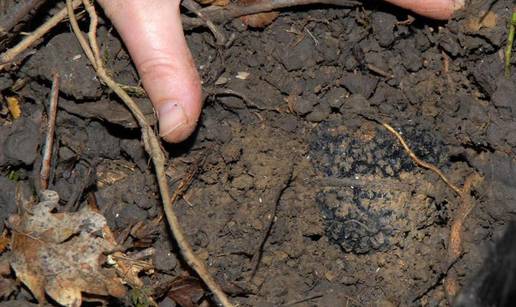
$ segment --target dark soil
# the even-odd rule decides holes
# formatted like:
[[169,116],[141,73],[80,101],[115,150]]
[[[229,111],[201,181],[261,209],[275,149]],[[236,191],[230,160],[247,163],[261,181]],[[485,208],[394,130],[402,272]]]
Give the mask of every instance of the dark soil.
[[[383,4],[367,4],[362,8],[345,9],[314,7],[284,11],[273,24],[262,30],[246,29],[238,19],[224,26],[225,33],[237,35],[231,47],[215,49],[213,36],[206,30],[189,31],[187,38],[207,89],[232,89],[250,98],[250,103],[232,96],[208,95],[197,132],[181,146],[165,145],[169,156],[167,173],[173,191],[205,155],[206,160],[186,194],[175,205],[181,222],[199,257],[209,265],[211,271],[241,306],[279,306],[299,301],[295,306],[449,306],[442,282],[448,269],[447,250],[451,220],[460,200],[433,172],[417,167],[390,133],[370,118],[395,126],[421,159],[436,165],[459,187],[473,170],[485,176],[482,185],[474,190],[475,206],[464,227],[464,256],[452,267],[463,286],[471,282],[493,242],[516,213],[516,85],[516,72],[507,80],[503,75],[503,55],[512,0],[476,1],[447,24],[418,17],[411,25],[404,24],[408,13]],[[14,120],[0,107],[0,220],[15,212],[15,182],[33,186],[40,165],[43,136],[40,129],[48,98],[52,70],[58,70],[63,78],[56,133],[56,155],[50,188],[59,192],[63,210],[77,210],[92,192],[113,230],[118,234],[138,222],[148,223],[162,212],[154,174],[139,137],[137,126],[131,115],[105,87],[101,86],[66,24],[53,31],[17,69],[0,75],[1,96],[18,96],[22,102],[23,118]],[[130,235],[124,244],[134,250],[154,246],[156,274],[143,278],[149,285],[187,271],[164,224],[144,236]],[[136,85],[139,79],[123,46],[107,20],[98,31],[106,63],[119,83]],[[288,176],[293,164],[293,177],[281,196],[271,232],[266,241],[257,273],[251,280],[252,260],[273,212],[275,192]],[[155,122],[152,108],[147,98],[137,98],[151,122]],[[24,289],[8,299],[33,300]]]

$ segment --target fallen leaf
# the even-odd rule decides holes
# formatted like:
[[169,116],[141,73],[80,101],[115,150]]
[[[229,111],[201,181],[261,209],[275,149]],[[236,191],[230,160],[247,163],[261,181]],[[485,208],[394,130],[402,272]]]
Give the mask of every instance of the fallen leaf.
[[119,276],[123,276],[124,281],[129,284],[133,288],[140,288],[144,287],[143,281],[139,278],[139,274],[144,271],[150,274],[153,272],[154,268],[152,261],[136,260],[131,258],[120,252],[116,252],[109,258],[116,263],[116,268]]
[[178,304],[183,307],[198,307],[201,300],[205,293],[201,283],[198,279],[190,276],[186,276],[182,277],[179,277],[172,282],[170,290],[168,292],[168,296]]
[[11,240],[9,236],[7,231],[5,229],[0,238],[0,254],[4,252],[7,248]]
[[243,16],[241,18],[242,22],[248,26],[254,28],[263,28],[269,25],[279,16],[279,12],[268,12],[266,13],[261,13]]
[[[240,17],[243,23],[250,27],[255,28],[263,28],[269,25],[279,16],[279,12],[273,11],[271,12],[259,13]],[[247,6],[257,4],[263,0],[238,0],[238,4],[243,6]]]
[[22,113],[19,100],[17,97],[11,96],[13,97],[7,97],[6,100],[9,112],[14,119],[16,119],[20,118]]
[[106,252],[113,250],[115,246],[99,235],[106,224],[105,218],[100,214],[91,210],[88,206],[77,212],[51,213],[58,204],[59,197],[56,192],[47,190],[42,192],[42,201],[19,215],[10,216],[9,221],[12,226],[12,238],[11,247],[13,255],[11,259],[11,265],[17,276],[30,290],[40,303],[45,303],[45,292],[58,303],[67,306],[80,306],[82,302],[82,293],[105,296],[122,297],[126,295],[126,291],[121,281],[116,275],[115,270],[103,267]]
[[[115,267],[119,276],[123,277],[124,282],[128,284],[134,288],[140,288],[144,286],[143,282],[141,280],[138,275],[142,271],[152,271],[153,267],[151,263],[147,262],[134,260],[121,252],[118,251],[109,256],[109,262],[116,264]],[[104,236],[107,242],[109,242],[114,245],[116,245],[116,240],[112,232],[106,224],[103,228]]]

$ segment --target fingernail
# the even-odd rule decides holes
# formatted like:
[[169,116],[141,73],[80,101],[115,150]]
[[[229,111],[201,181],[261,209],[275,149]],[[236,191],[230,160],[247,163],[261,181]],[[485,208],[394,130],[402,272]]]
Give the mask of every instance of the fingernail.
[[158,110],[159,123],[160,131],[160,136],[165,136],[179,129],[187,124],[187,118],[184,110],[182,106],[176,102],[167,102],[162,105]]

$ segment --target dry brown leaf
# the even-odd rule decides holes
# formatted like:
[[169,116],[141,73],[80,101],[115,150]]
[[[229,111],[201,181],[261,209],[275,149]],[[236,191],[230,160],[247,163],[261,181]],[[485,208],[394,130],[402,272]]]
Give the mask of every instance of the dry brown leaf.
[[153,272],[154,266],[151,261],[135,260],[131,258],[120,252],[115,252],[111,258],[116,261],[118,274],[123,277],[126,282],[134,288],[143,288],[144,286],[143,281],[139,278],[139,274],[143,271],[151,273]]
[[[279,12],[272,11],[274,12],[269,12],[253,14],[240,17],[243,23],[250,27],[257,28],[263,28],[269,25],[279,16]],[[263,0],[238,0],[238,4],[242,6],[246,6],[259,3]]]
[[82,211],[71,213],[50,213],[58,204],[59,199],[56,192],[47,190],[42,192],[42,201],[31,209],[20,215],[14,215],[9,218],[13,232],[11,246],[13,254],[11,265],[17,276],[31,291],[40,303],[45,302],[45,292],[58,303],[67,306],[80,306],[82,299],[82,292],[97,295],[120,297],[126,295],[125,287],[112,269],[103,268],[104,253],[114,248],[113,244],[98,236],[106,224],[105,218],[100,214],[86,207]]
[[[146,268],[136,265],[131,259],[121,252],[117,251],[111,255],[111,260],[116,262],[116,268],[118,275],[122,277],[126,283],[130,285],[134,288],[139,288],[143,287],[143,283],[138,275],[142,270],[146,270]],[[117,244],[114,236],[110,228],[106,224],[103,228],[104,237],[106,241],[110,243],[114,246]]]
[[190,276],[184,277],[179,277],[171,283],[171,287],[167,295],[178,304],[183,307],[198,307],[201,300],[205,293],[201,283],[198,279]]
[[11,240],[9,236],[7,231],[5,229],[0,238],[0,254],[4,252],[7,248]]
[[250,27],[257,28],[263,28],[269,25],[279,16],[279,12],[269,12],[265,13],[261,13],[250,15],[242,16],[241,19],[243,23]]

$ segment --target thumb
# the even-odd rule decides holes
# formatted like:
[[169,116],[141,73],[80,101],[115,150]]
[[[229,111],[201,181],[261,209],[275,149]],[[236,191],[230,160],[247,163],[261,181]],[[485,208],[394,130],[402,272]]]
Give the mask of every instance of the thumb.
[[437,19],[443,20],[450,19],[455,11],[463,7],[466,0],[386,0],[386,1],[396,5],[410,10],[418,14],[432,18]]
[[123,39],[135,64],[147,92],[158,114],[160,127],[160,134],[166,141],[174,143],[180,142],[187,138],[194,130],[201,111],[201,88],[200,81],[194,61],[184,38],[179,9],[180,0],[98,0],[110,18]]

